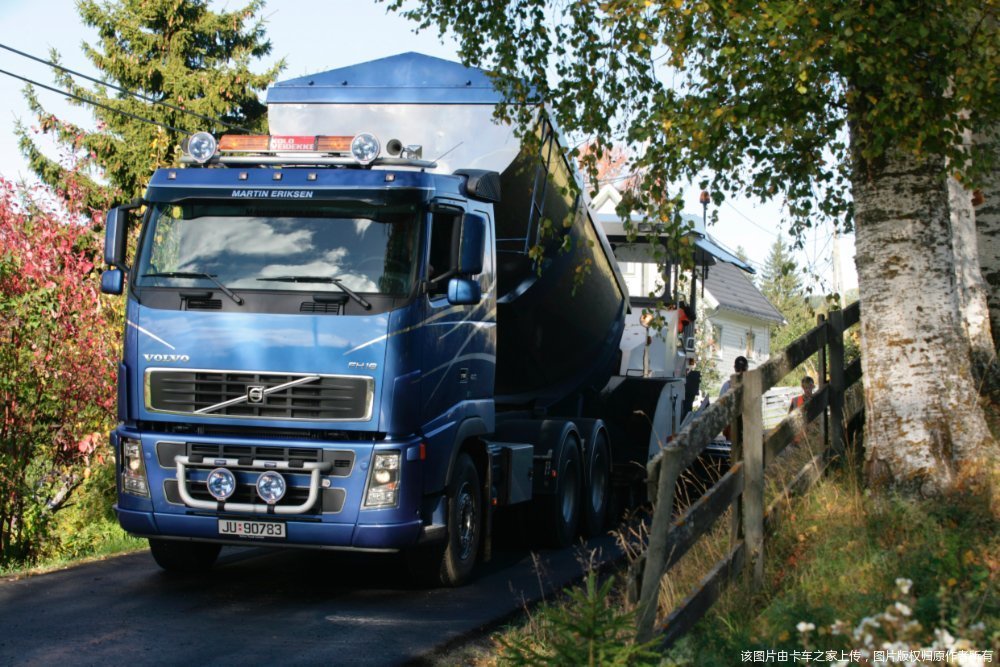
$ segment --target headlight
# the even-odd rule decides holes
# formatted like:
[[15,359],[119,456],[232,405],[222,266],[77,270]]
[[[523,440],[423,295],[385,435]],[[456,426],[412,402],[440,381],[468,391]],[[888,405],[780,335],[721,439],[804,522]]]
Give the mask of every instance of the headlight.
[[400,455],[399,451],[376,453],[373,459],[365,502],[365,506],[371,508],[395,507],[398,503],[398,496],[400,477]]
[[286,481],[282,475],[276,472],[269,471],[260,475],[256,484],[257,492],[261,499],[270,505],[274,505],[285,495],[287,487]]
[[210,134],[206,132],[198,132],[188,137],[182,141],[182,151],[188,154],[197,162],[203,164],[212,158],[216,151],[217,145],[215,138]]
[[377,138],[373,135],[369,133],[361,133],[354,137],[351,144],[351,152],[353,156],[360,164],[365,165],[369,164],[378,157],[380,150],[380,144]]
[[221,502],[232,496],[236,489],[236,479],[232,472],[224,468],[216,468],[209,473],[206,482],[206,486],[210,494],[217,500]]
[[121,450],[122,454],[121,461],[121,478],[123,491],[140,497],[149,497],[148,485],[144,463],[142,446],[139,440],[124,437],[121,442]]

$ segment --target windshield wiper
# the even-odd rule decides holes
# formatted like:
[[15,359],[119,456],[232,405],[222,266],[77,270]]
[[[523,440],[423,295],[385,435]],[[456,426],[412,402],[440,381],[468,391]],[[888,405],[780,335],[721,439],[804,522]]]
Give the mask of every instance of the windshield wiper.
[[291,282],[308,283],[319,283],[332,284],[336,286],[367,310],[371,309],[371,304],[363,297],[346,286],[340,278],[324,276],[292,275],[281,276],[257,278],[258,281]]
[[221,291],[234,301],[238,305],[243,305],[244,300],[227,287],[212,274],[200,272],[153,272],[142,274],[142,277],[177,278],[187,278],[191,279],[204,278],[209,280],[219,287]]

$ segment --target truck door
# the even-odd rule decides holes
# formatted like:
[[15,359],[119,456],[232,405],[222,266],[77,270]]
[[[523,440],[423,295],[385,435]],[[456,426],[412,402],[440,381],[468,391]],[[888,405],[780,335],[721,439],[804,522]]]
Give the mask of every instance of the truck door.
[[441,418],[457,409],[467,412],[460,404],[467,401],[492,400],[495,369],[495,328],[496,316],[494,278],[494,237],[491,211],[477,208],[472,212],[486,219],[487,230],[482,273],[467,277],[479,281],[482,297],[477,305],[452,305],[448,299],[448,283],[456,274],[464,210],[436,210],[431,216],[425,259],[426,283],[424,302],[421,393],[422,399],[422,413],[428,422]]

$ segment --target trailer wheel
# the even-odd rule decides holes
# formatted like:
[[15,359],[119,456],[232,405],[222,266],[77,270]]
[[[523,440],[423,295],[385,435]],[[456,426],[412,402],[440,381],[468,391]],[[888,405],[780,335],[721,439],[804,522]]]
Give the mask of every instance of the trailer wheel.
[[588,537],[594,537],[602,534],[606,526],[609,508],[611,491],[611,473],[610,450],[606,431],[602,429],[597,431],[588,453],[587,484],[582,495],[584,499],[584,534]]
[[579,446],[576,433],[569,433],[562,449],[563,453],[557,471],[557,487],[554,494],[540,497],[540,536],[543,542],[549,546],[560,549],[569,546],[576,536],[580,519],[580,504],[582,480],[582,470]]
[[151,552],[156,563],[167,572],[189,574],[201,573],[209,570],[216,560],[221,549],[221,544],[166,540],[150,538],[149,543]]
[[447,540],[442,544],[418,547],[406,553],[408,569],[415,578],[426,584],[453,587],[465,584],[471,577],[477,560],[481,538],[483,512],[478,471],[468,454],[462,453],[456,460],[452,479],[447,488]]

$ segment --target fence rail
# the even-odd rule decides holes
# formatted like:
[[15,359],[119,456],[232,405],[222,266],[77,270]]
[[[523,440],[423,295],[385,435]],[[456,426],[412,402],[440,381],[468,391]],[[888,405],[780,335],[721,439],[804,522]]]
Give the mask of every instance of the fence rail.
[[[760,367],[734,377],[729,390],[683,429],[648,465],[649,495],[654,504],[646,551],[633,565],[628,594],[638,605],[637,632],[640,642],[657,636],[667,646],[685,633],[710,609],[727,585],[750,566],[754,587],[763,581],[763,547],[766,534],[779,523],[786,497],[803,494],[819,479],[831,459],[845,450],[845,437],[863,420],[863,408],[844,416],[846,391],[862,377],[859,359],[844,367],[844,332],[860,320],[860,305],[856,302],[843,310],[830,312],[828,320],[820,316],[819,324]],[[732,506],[731,547],[691,593],[658,624],[657,618],[662,577],[707,533]],[[674,490],[681,473],[694,463],[713,437],[732,423],[734,436],[730,470],[678,518],[674,518]],[[794,411],[765,436],[761,411],[761,395],[813,355],[818,353],[821,387],[801,409]],[[764,471],[807,425],[822,416],[827,440],[826,447],[803,466],[770,506],[764,508]]]

